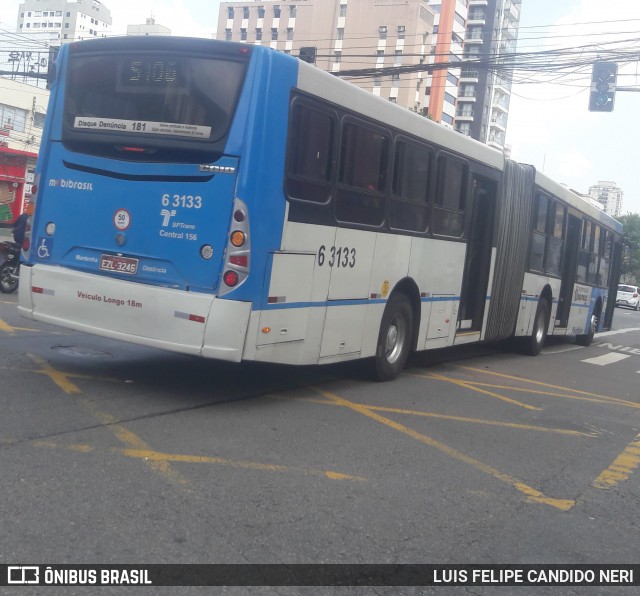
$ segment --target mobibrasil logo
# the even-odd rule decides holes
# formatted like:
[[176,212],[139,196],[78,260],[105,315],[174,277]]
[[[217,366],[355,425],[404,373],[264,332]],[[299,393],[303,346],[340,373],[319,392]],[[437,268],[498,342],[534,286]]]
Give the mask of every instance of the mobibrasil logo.
[[74,180],[68,179],[49,179],[49,187],[53,187],[86,191],[93,191],[92,182],[82,182]]

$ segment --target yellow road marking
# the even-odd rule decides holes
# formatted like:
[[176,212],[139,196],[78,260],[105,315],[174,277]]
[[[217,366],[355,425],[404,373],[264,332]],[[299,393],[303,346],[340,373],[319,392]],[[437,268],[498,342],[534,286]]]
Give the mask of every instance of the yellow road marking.
[[[110,452],[136,459],[140,459],[154,463],[162,463],[173,462],[197,464],[213,464],[252,470],[283,473],[298,472],[308,475],[339,481],[366,482],[365,478],[333,471],[299,468],[280,465],[238,460],[232,460],[220,457],[210,456],[162,453],[142,447],[140,448],[110,448]],[[80,444],[62,445],[51,441],[37,440],[32,443],[38,447],[64,449],[88,454],[97,450],[94,446],[87,444]],[[136,443],[140,440],[136,437],[126,437]]]
[[[5,322],[4,320],[0,319],[0,332],[4,332],[13,335],[16,331],[39,332],[42,331],[34,328],[22,327],[18,327],[12,326]],[[50,334],[61,334],[58,332],[50,332]]]
[[579,431],[546,427],[516,423],[503,422],[490,420],[448,415],[420,411],[399,409],[381,406],[365,406],[370,410],[387,412],[422,417],[427,417],[462,422],[511,428],[541,432],[545,432],[593,438],[599,436],[595,433],[587,433]]
[[[541,395],[571,399],[596,403],[611,403],[636,409],[640,408],[640,404],[619,398],[600,396],[602,397],[584,397],[580,395],[571,395],[567,393],[560,393],[548,391],[535,390],[528,387],[522,387],[498,385],[475,382],[472,383],[478,386],[504,390],[510,390],[518,392],[524,392],[536,395]],[[566,389],[566,391],[580,391],[576,390]],[[530,382],[535,383],[535,381],[529,381],[522,379],[526,382]]]
[[610,466],[599,475],[592,484],[595,488],[608,489],[623,481],[628,480],[630,476],[640,465],[640,433],[634,439],[613,462]]
[[0,319],[0,331],[11,334],[14,334],[15,330],[15,329],[4,321],[4,320]]
[[[134,433],[121,426],[117,419],[109,414],[99,411],[90,400],[83,398],[78,398],[83,407],[95,417],[119,440],[128,447],[136,449],[151,450],[146,443]],[[82,392],[78,386],[68,379],[69,375],[55,369],[42,357],[32,354],[28,354],[32,361],[41,367],[40,372],[46,375],[67,394],[80,395]],[[148,461],[151,468],[182,484],[186,484],[188,482],[172,469],[167,461]]]
[[505,396],[476,387],[473,382],[464,381],[434,373],[428,373],[424,374],[416,373],[407,373],[413,376],[437,380],[451,383],[458,386],[490,396],[510,404],[530,410],[538,411],[542,410],[542,408],[521,402]]
[[575,505],[575,500],[559,499],[548,497],[536,489],[478,460],[442,443],[372,411],[366,406],[351,402],[333,393],[313,386],[315,391],[334,402],[410,437],[428,446],[432,447],[497,479],[511,486],[527,496],[527,501],[545,504],[566,512]]
[[[503,422],[495,420],[482,419],[441,414],[437,413],[388,407],[384,406],[375,406],[353,402],[372,411],[394,413],[403,415],[432,418],[475,424],[495,426],[540,432],[547,432],[579,437],[595,438],[599,436],[597,432],[585,432],[567,429],[562,429],[517,423]],[[311,403],[336,407],[341,405],[323,398],[292,397],[284,395],[269,395],[268,397],[273,399],[301,401],[307,403]]]
[[46,375],[61,389],[68,394],[80,394],[81,392],[80,388],[68,379],[68,375],[55,369],[43,358],[34,354],[28,354],[29,358],[35,363],[41,367],[40,372]]
[[560,386],[551,384],[522,377],[513,376],[507,374],[494,372],[476,368],[459,366],[460,369],[473,371],[488,375],[495,376],[511,380],[515,380],[521,382],[541,386],[591,397],[600,398],[608,402],[617,403],[621,405],[627,405],[633,407],[640,407],[638,403],[617,398],[588,392],[568,387]]

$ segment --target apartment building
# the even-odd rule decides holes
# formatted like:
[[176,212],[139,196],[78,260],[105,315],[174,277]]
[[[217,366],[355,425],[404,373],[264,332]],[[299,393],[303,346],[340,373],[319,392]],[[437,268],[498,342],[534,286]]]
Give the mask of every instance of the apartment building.
[[461,62],[463,55],[463,44],[467,14],[467,0],[436,0],[430,3],[435,13],[433,29],[432,45],[428,62],[434,65],[434,70],[426,79],[426,96],[425,101],[428,105],[428,114],[431,119],[453,129],[456,110],[461,69],[455,65]]
[[[364,71],[360,76],[344,77],[351,82],[383,98],[415,111],[426,112],[427,102],[424,83],[426,73],[417,69],[429,59],[434,18],[434,12],[428,0],[267,0],[249,1],[221,2],[216,38],[266,46],[298,56],[301,48],[312,48],[317,67],[337,74],[355,70]],[[392,67],[401,67],[409,72],[394,72]]]
[[[512,81],[512,73],[509,69],[509,62],[516,50],[522,0],[468,0],[468,12],[464,42],[463,58],[465,62],[460,75],[457,106],[455,117],[455,130],[498,149],[504,150]],[[482,63],[490,60],[493,64],[501,60],[502,66],[499,73],[491,72]]]
[[612,181],[598,181],[597,184],[589,187],[589,196],[599,202],[603,207],[606,213],[613,217],[619,217],[622,213],[624,195],[624,191],[620,188]]
[[110,10],[99,0],[26,0],[19,5],[17,31],[40,41],[74,41],[99,37],[105,37],[111,29],[112,21]]

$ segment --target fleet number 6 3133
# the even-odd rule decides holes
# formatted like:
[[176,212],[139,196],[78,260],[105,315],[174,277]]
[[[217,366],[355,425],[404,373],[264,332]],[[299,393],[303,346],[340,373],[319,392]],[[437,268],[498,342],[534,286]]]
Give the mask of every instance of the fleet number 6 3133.
[[165,207],[169,206],[174,207],[178,207],[200,209],[202,206],[202,198],[199,196],[186,195],[172,194],[174,195],[167,194],[163,194],[162,199],[162,205]]

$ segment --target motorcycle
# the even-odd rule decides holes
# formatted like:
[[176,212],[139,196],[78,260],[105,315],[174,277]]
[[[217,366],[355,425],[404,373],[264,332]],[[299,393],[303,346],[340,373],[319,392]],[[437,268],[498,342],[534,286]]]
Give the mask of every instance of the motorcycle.
[[19,280],[20,256],[21,248],[16,242],[0,242],[0,254],[5,258],[0,267],[0,291],[3,293],[12,293],[18,288]]

